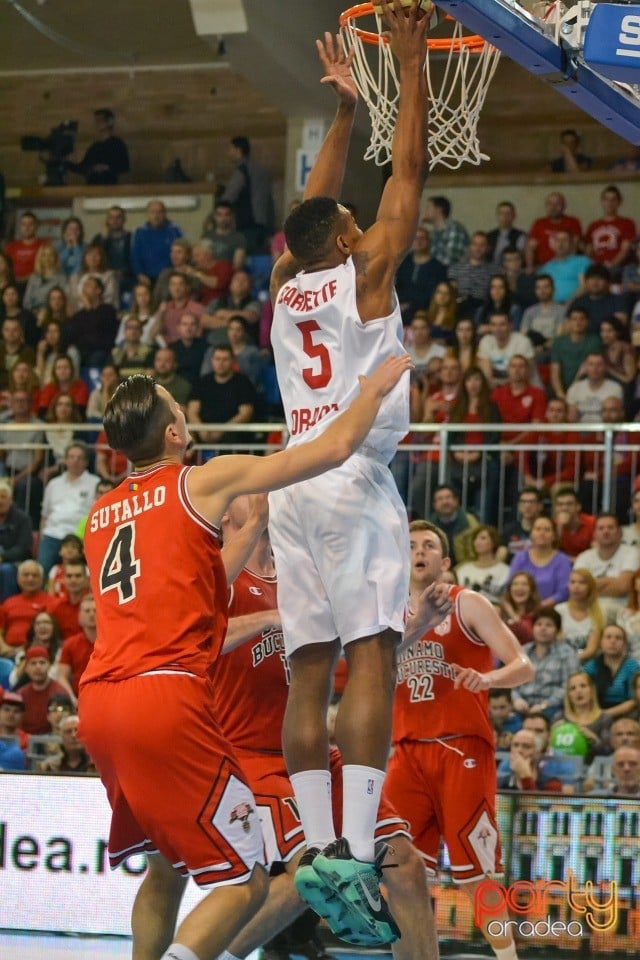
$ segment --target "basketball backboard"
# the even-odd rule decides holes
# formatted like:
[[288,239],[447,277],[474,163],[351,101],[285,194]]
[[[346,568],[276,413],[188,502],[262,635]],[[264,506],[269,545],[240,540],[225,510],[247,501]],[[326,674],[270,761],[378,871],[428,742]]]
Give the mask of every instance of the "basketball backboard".
[[640,144],[640,6],[625,4],[579,0],[571,4],[562,0],[531,2],[529,8],[516,0],[437,0],[437,6],[475,33],[479,34],[510,58],[549,84],[604,125],[633,144]]

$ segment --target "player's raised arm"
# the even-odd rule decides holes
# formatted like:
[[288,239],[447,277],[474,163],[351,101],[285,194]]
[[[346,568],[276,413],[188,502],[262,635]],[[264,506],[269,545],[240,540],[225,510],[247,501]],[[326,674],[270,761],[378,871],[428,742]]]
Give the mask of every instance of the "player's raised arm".
[[386,359],[368,378],[360,377],[360,393],[343,413],[333,421],[319,437],[309,442],[292,447],[268,457],[259,457],[240,455],[216,458],[190,472],[188,480],[189,494],[199,510],[213,522],[217,523],[231,500],[242,494],[271,491],[310,478],[340,465],[360,446],[372,426],[383,399],[411,368],[411,361],[407,354]]
[[406,253],[414,238],[419,216],[420,202],[428,171],[427,138],[428,96],[424,67],[426,55],[426,28],[431,13],[421,10],[415,0],[412,7],[403,7],[399,1],[381,0],[384,21],[388,29],[385,35],[399,64],[400,96],[397,120],[392,143],[392,175],[386,184],[377,214],[377,222],[364,236],[358,251],[381,245],[399,263]]
[[338,99],[338,105],[336,115],[324,140],[308,178],[304,193],[304,200],[317,196],[328,196],[337,200],[341,195],[358,97],[358,92],[350,68],[352,52],[346,55],[339,37],[334,37],[327,32],[323,41],[317,40],[316,45],[324,71],[321,83],[332,86]]
[[268,498],[263,494],[256,494],[250,498],[250,511],[246,521],[238,532],[229,540],[225,539],[221,552],[221,556],[225,569],[228,584],[232,584],[242,570],[261,536],[267,528],[268,522]]
[[[333,88],[338,99],[338,105],[335,117],[326,135],[308,178],[304,193],[304,200],[319,196],[326,196],[337,200],[342,189],[358,97],[358,92],[350,70],[352,54],[345,54],[340,38],[326,32],[323,40],[316,40],[316,46],[324,71],[321,83],[329,85]],[[294,275],[299,268],[296,259],[289,251],[285,251],[274,266],[271,282],[271,294],[274,299],[283,283]]]

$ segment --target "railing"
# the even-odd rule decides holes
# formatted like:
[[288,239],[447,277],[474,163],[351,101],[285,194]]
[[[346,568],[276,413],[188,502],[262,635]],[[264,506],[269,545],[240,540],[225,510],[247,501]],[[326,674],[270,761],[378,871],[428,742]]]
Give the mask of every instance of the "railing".
[[[560,472],[561,463],[569,459],[572,465],[570,473],[561,482],[580,491],[585,511],[613,510],[626,522],[635,479],[640,467],[640,423],[610,424],[491,424],[412,424],[408,442],[401,445],[391,467],[402,496],[412,515],[426,516],[430,513],[433,491],[438,484],[449,483],[459,491],[463,508],[500,527],[514,516],[518,491],[524,484],[530,468],[532,477],[548,494],[551,486],[544,484],[543,477]],[[199,463],[219,454],[234,452],[262,454],[273,452],[286,444],[286,427],[277,423],[231,424],[226,423],[190,424],[190,432],[221,431],[228,435],[237,435],[237,441],[220,444],[195,443],[188,454],[192,462]],[[1,423],[0,429],[6,442],[0,444],[0,456],[4,460],[8,451],[31,452],[44,451],[44,469],[56,465],[49,443],[10,443],[11,434],[39,428],[38,424]],[[41,496],[42,486],[36,476],[25,478],[23,505],[34,507],[33,499]],[[74,435],[87,441],[93,450],[100,424],[73,424]],[[469,433],[488,435],[493,441],[474,444],[461,443],[461,435]],[[456,463],[454,455],[461,452],[481,454],[475,463]],[[511,444],[507,437],[524,433],[528,442]],[[42,428],[57,433],[70,428],[47,423]],[[569,446],[563,439],[568,433],[579,439]],[[594,477],[585,476],[587,464],[594,467]],[[536,442],[536,436],[542,433],[545,439]]]

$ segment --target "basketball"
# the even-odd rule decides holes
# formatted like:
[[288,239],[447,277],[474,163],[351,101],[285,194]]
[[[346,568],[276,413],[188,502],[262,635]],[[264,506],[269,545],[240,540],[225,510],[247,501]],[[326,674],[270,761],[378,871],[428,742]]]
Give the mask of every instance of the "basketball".
[[[418,7],[431,15],[434,11],[435,4],[431,0],[419,0]],[[404,7],[408,7],[412,6],[412,0],[401,0],[402,6]],[[374,4],[374,10],[376,14],[381,15],[382,13],[382,7],[378,5]]]
[[558,754],[562,754],[574,756],[584,756],[588,753],[589,746],[587,738],[575,724],[570,722],[564,722],[557,725],[554,729],[551,736],[551,745]]

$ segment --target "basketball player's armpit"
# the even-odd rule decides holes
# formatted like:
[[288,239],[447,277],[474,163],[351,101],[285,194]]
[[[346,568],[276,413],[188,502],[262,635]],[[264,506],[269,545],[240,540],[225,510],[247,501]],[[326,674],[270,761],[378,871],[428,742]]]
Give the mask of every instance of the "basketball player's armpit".
[[275,265],[272,272],[270,284],[270,295],[274,301],[280,289],[284,284],[295,276],[299,269],[297,262],[287,250],[278,260]]
[[368,251],[362,251],[360,252],[354,252],[352,258],[355,269],[356,275],[359,278],[366,277],[367,269],[370,259],[370,255]]

